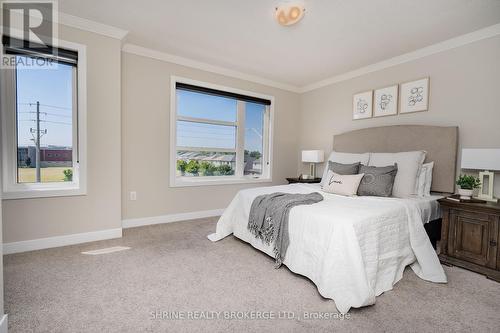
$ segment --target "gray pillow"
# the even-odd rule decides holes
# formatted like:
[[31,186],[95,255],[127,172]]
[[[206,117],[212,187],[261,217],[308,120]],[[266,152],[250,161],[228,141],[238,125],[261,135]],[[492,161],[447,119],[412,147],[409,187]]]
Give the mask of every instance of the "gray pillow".
[[362,163],[358,162],[351,164],[343,164],[331,161],[328,162],[328,167],[331,171],[340,175],[355,175],[359,173],[359,169],[361,164]]
[[364,177],[362,179],[358,188],[357,194],[360,196],[371,196],[390,197],[392,194],[394,182],[398,170],[397,163],[392,166],[378,167],[361,165],[360,168],[359,173],[364,173]]

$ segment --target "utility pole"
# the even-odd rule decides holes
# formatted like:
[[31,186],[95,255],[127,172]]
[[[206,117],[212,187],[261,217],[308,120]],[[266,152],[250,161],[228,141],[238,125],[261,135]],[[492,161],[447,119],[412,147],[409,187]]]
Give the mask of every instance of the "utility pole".
[[40,182],[41,180],[40,156],[40,105],[39,101],[37,101],[36,118],[36,182]]
[[31,129],[30,130],[32,134],[35,134],[33,141],[35,141],[36,153],[36,182],[41,182],[41,161],[40,163],[41,158],[40,157],[41,143],[40,139],[42,135],[47,133],[46,129],[42,131],[40,128],[40,104],[38,100],[36,103],[37,110],[36,108],[36,128],[35,130]]

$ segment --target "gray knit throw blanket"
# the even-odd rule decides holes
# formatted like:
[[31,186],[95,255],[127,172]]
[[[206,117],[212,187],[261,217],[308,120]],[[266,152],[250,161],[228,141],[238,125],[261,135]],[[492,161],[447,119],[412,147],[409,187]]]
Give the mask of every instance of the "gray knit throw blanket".
[[279,268],[284,260],[289,243],[288,225],[289,213],[292,208],[299,205],[308,205],[323,201],[323,196],[317,192],[306,194],[293,194],[276,192],[271,194],[257,196],[252,203],[249,216],[248,229],[251,233],[268,245],[274,242],[275,268]]

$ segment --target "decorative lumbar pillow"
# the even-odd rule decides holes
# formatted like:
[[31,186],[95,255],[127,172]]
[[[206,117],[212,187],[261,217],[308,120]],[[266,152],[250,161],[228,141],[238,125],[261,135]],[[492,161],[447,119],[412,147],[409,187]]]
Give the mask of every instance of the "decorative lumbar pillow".
[[417,176],[422,165],[425,159],[426,153],[425,151],[413,151],[411,152],[389,153],[372,153],[370,157],[369,166],[375,166],[379,167],[397,164],[398,168],[394,183],[392,196],[402,198],[414,195],[416,194],[415,190],[416,188]]
[[340,175],[335,173],[331,171],[328,171],[325,183],[323,186],[323,190],[326,192],[340,195],[351,196],[356,195],[360,182],[364,175],[363,174],[351,175]]
[[328,169],[334,172],[335,173],[342,175],[354,175],[359,173],[359,169],[361,164],[362,163],[358,162],[350,164],[345,164],[329,161],[328,162]]
[[359,173],[365,174],[361,181],[357,193],[360,196],[372,196],[389,197],[392,195],[394,182],[396,175],[398,171],[398,167],[397,164],[391,166],[381,167],[367,166],[361,165]]
[[[342,164],[349,164],[358,163],[368,165],[370,157],[370,153],[344,153],[340,152],[332,151],[328,159],[330,161]],[[324,185],[329,168],[328,169],[328,165],[324,170],[321,183],[322,187]]]

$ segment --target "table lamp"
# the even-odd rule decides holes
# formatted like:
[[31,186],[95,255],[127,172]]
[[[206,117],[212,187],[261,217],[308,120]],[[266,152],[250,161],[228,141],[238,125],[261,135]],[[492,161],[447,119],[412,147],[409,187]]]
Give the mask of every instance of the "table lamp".
[[494,171],[500,171],[500,149],[462,149],[461,169],[484,170],[479,173],[479,177],[481,181],[481,186],[479,192],[478,198],[484,200],[494,202],[499,200],[493,197],[494,181]]
[[324,161],[324,151],[322,150],[303,150],[302,153],[302,162],[310,163],[310,171],[311,177],[313,180],[316,176],[316,163],[320,163]]

